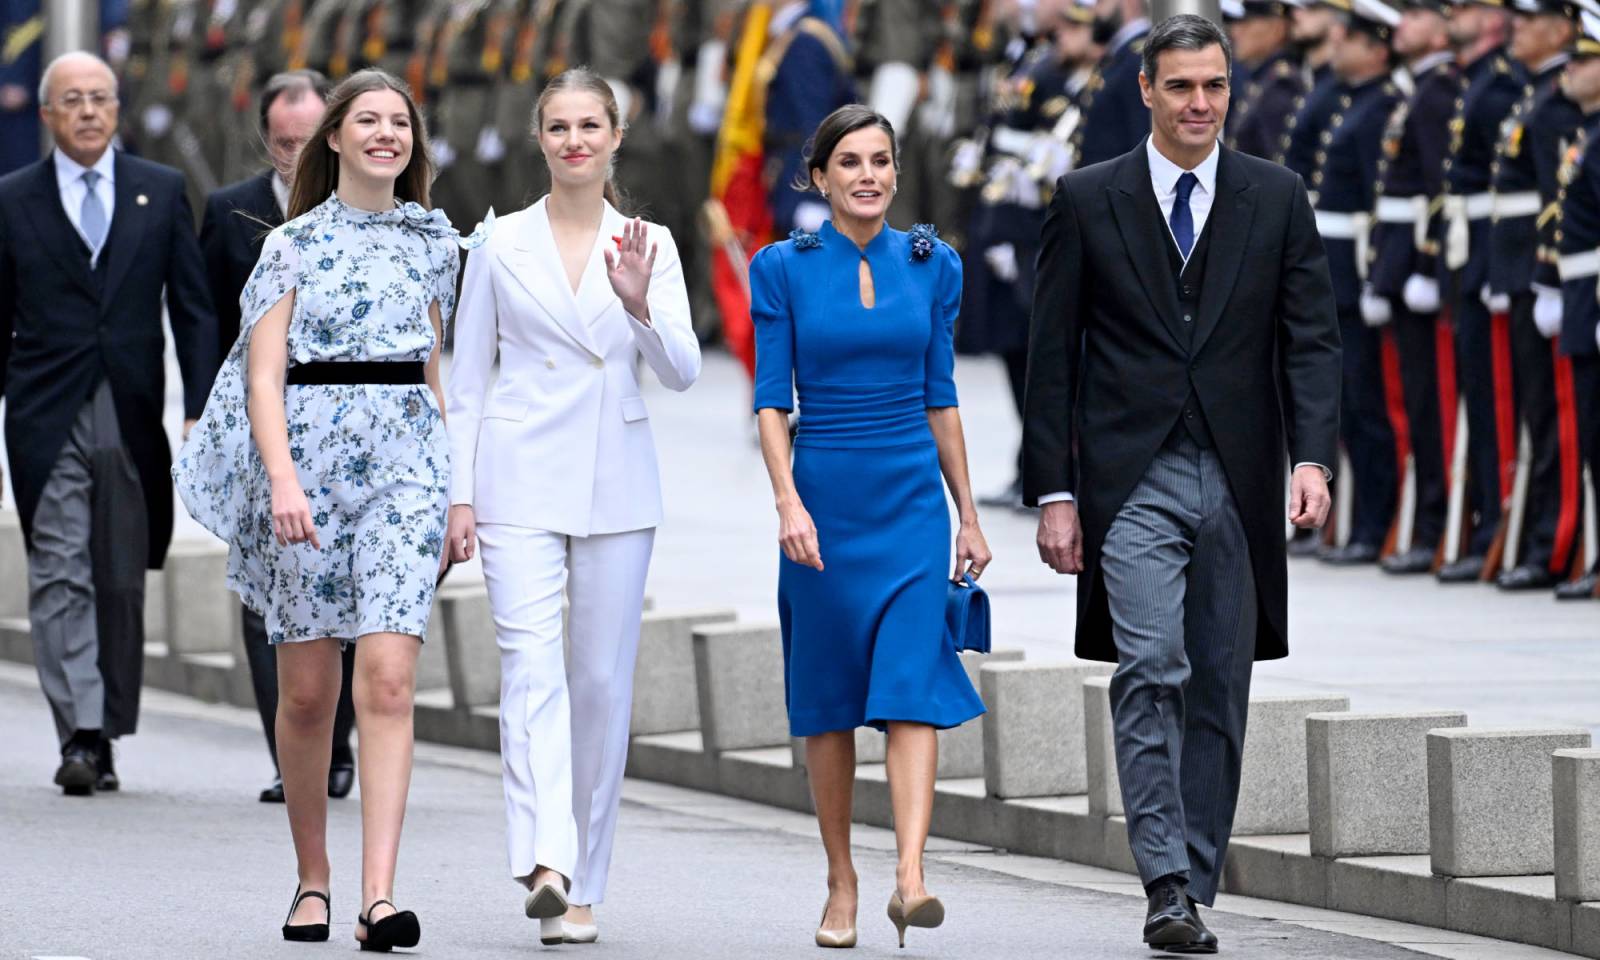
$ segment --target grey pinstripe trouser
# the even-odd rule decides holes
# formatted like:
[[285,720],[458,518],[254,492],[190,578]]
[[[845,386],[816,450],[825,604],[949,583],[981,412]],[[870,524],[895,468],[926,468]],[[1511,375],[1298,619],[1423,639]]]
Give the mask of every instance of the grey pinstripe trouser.
[[1236,806],[1257,620],[1257,597],[1243,527],[1216,451],[1201,447],[1181,428],[1169,437],[1113,521],[1103,546],[1101,564],[1119,662],[1110,684],[1118,769],[1133,856],[1145,884],[1167,874],[1188,875],[1190,896],[1208,906],[1214,901]]

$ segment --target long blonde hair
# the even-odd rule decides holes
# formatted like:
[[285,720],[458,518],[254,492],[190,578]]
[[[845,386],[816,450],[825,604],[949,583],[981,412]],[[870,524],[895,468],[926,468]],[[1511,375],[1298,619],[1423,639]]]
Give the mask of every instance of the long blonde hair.
[[291,220],[309,211],[327,199],[339,183],[339,156],[329,145],[328,140],[338,132],[355,99],[363,94],[388,89],[400,94],[406,104],[413,133],[412,151],[408,164],[395,181],[395,197],[402,201],[414,201],[426,208],[430,206],[429,190],[434,174],[426,129],[409,87],[405,82],[382,70],[371,68],[356,72],[336,86],[329,97],[322,121],[299,155],[287,213]]
[[[543,112],[551,98],[558,93],[579,92],[589,93],[599,99],[614,130],[626,132],[614,91],[607,81],[588,67],[579,66],[565,70],[547,82],[541,91],[534,108],[532,118],[534,135],[536,140],[542,130]],[[620,211],[625,199],[615,184],[616,154],[613,153],[607,172],[604,193],[605,200]]]

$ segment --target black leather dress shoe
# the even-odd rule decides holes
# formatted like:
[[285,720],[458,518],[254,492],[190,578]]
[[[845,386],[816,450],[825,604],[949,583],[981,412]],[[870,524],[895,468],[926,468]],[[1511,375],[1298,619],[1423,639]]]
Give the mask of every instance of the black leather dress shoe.
[[1557,577],[1544,566],[1534,565],[1521,565],[1515,568],[1501,572],[1495,583],[1499,589],[1506,591],[1546,590],[1557,584]]
[[1339,547],[1333,548],[1319,555],[1320,561],[1336,566],[1354,566],[1376,563],[1382,550],[1378,545],[1366,543],[1351,542]]
[[96,774],[95,789],[99,791],[108,792],[117,791],[120,787],[120,781],[114,769],[114,762],[112,741],[108,739],[101,739],[98,744],[95,753],[95,770]]
[[260,792],[259,801],[263,803],[285,803],[285,795],[281,777],[275,777],[274,781]]
[[95,760],[95,751],[85,744],[70,742],[63,750],[61,763],[54,777],[54,783],[62,787],[65,795],[72,796],[85,796],[92,795],[96,779]]
[[1320,531],[1297,529],[1286,545],[1286,551],[1289,557],[1305,558],[1317,556],[1321,549],[1322,544]]
[[1168,952],[1176,954],[1214,954],[1218,952],[1219,946],[1218,938],[1204,923],[1200,916],[1198,904],[1191,898],[1187,898],[1189,909],[1194,919],[1198,934],[1194,940],[1186,944],[1172,944],[1163,948]]
[[1185,885],[1177,879],[1163,878],[1155,882],[1148,894],[1147,918],[1143,930],[1143,941],[1153,948],[1169,949],[1175,946],[1194,943],[1200,936],[1200,925],[1190,908]]
[[1597,587],[1600,587],[1600,569],[1575,580],[1558,585],[1554,592],[1557,600],[1578,600],[1595,599]]
[[355,777],[354,765],[347,763],[337,763],[330,767],[328,782],[328,795],[333,798],[342,799],[349,795],[354,785]]
[[1417,546],[1409,549],[1402,553],[1396,553],[1382,560],[1381,567],[1385,573],[1397,575],[1413,575],[1426,573],[1432,570],[1436,550],[1432,547],[1423,547]]
[[1442,583],[1464,583],[1475,582],[1481,579],[1486,560],[1480,556],[1468,556],[1441,567],[1437,574],[1437,579]]

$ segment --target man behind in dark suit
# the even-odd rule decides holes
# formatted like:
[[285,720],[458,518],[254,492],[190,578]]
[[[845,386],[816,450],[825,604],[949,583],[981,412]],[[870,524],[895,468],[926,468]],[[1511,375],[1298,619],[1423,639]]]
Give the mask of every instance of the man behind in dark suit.
[[1024,498],[1043,507],[1037,536],[1041,558],[1059,573],[1079,572],[1076,655],[1119,664],[1110,687],[1118,767],[1132,851],[1150,899],[1144,941],[1163,949],[1214,953],[1218,941],[1200,920],[1195,903],[1213,903],[1236,805],[1252,660],[1286,656],[1287,584],[1283,510],[1284,450],[1294,459],[1288,517],[1297,527],[1319,527],[1329,511],[1327,464],[1336,456],[1341,365],[1338,329],[1326,260],[1305,190],[1295,173],[1217,144],[1229,103],[1229,48],[1220,30],[1206,19],[1180,14],[1155,27],[1145,45],[1139,83],[1153,120],[1151,137],[1118,159],[1069,173],[1059,181],[1044,225],[1032,325],[1024,426]]
[[[240,320],[239,297],[258,260],[265,235],[284,222],[296,160],[300,150],[321,121],[331,87],[325,77],[315,70],[296,70],[274,75],[264,86],[259,99],[260,130],[272,168],[241,182],[219,189],[208,197],[200,234],[208,283],[217,313],[219,340],[224,355],[238,337]],[[242,606],[243,639],[254,691],[275,773],[273,782],[259,794],[262,802],[284,802],[283,786],[277,770],[275,725],[278,697],[276,659],[261,615]],[[335,722],[328,794],[341,798],[348,795],[354,783],[354,760],[349,737],[354,719],[351,682],[355,648],[345,649],[343,679]]]
[[161,567],[172,533],[170,450],[162,422],[165,395],[162,311],[164,291],[184,386],[185,429],[200,415],[218,361],[214,321],[183,177],[177,171],[111,150],[118,115],[117,80],[107,64],[87,53],[68,53],[46,67],[40,90],[41,115],[57,146],[44,160],[0,178],[0,394],[5,400],[5,434],[15,495],[28,548],[30,625],[41,686],[52,708],[63,755],[54,781],[70,795],[118,788],[110,741],[136,730],[144,650],[143,615],[145,569]]

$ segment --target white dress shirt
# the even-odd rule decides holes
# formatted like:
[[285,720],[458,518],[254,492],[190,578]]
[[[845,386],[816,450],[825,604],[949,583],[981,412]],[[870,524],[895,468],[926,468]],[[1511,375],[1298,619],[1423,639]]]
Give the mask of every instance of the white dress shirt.
[[[88,187],[82,176],[91,168],[79,165],[58,148],[53,151],[58,186],[64,211],[72,226],[93,252],[90,264],[92,270],[96,267],[99,253],[84,233],[80,222],[81,210]],[[114,183],[114,150],[108,147],[92,167],[100,176],[95,189],[106,215],[108,231],[114,215],[115,192]]]
[[[1206,158],[1193,168],[1186,170],[1170,160],[1157,149],[1151,137],[1146,137],[1145,144],[1153,191],[1171,237],[1171,214],[1176,200],[1177,184],[1183,173],[1193,173],[1198,181],[1191,193],[1189,203],[1193,227],[1193,237],[1198,241],[1213,205],[1220,148],[1215,144]],[[1063,491],[1039,496],[1038,503],[1040,507],[1053,502],[1069,502],[1075,499],[1072,493]],[[1331,471],[1319,464],[1301,463],[1295,466],[1320,466],[1326,479],[1331,480]],[[1187,255],[1184,259],[1185,266],[1188,261]]]
[[280,173],[274,171],[270,181],[274,196],[280,211],[284,218],[288,220],[288,211],[290,199],[290,188]]

